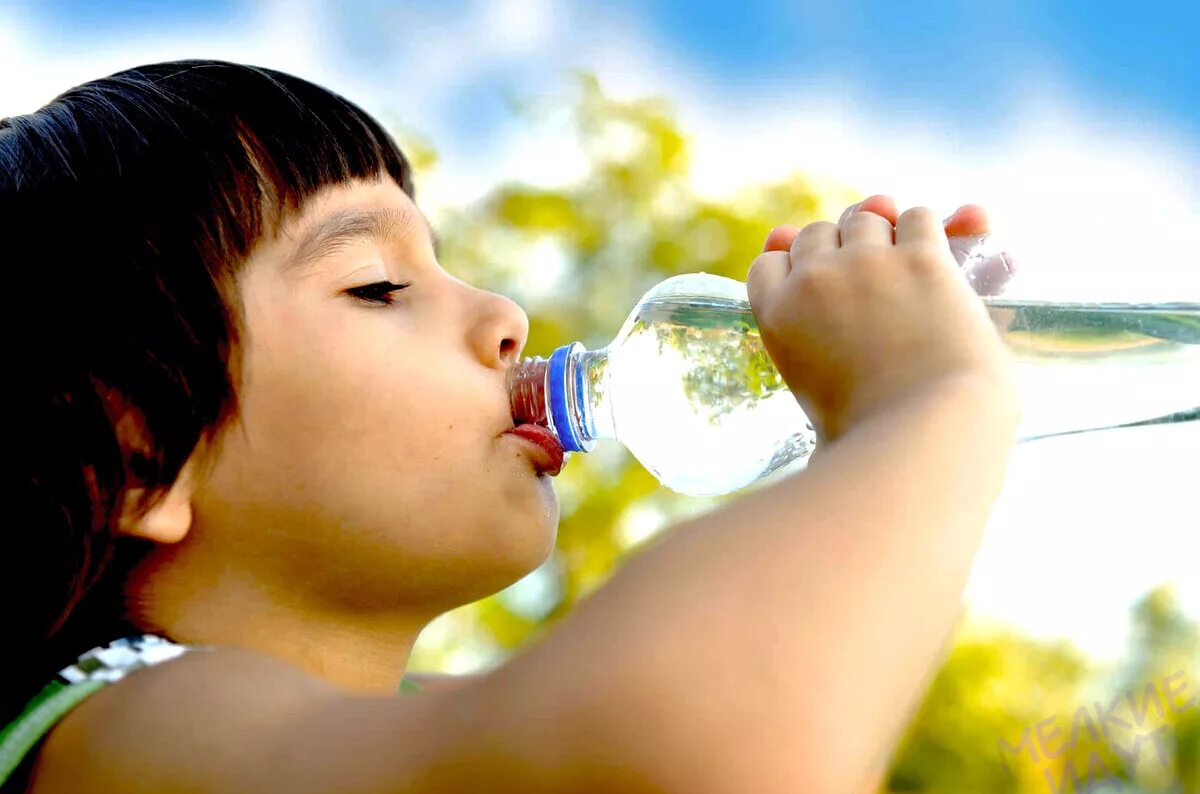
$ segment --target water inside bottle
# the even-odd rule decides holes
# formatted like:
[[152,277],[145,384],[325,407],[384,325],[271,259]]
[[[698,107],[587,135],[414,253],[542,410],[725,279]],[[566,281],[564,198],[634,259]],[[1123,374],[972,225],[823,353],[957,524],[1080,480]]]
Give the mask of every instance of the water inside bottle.
[[1160,417],[1200,406],[1200,303],[1129,304],[1125,303],[1073,303],[1016,301],[993,298],[985,300],[991,317],[1018,361],[1021,381],[1022,417],[1017,439],[1024,440],[1076,430],[1095,429]]
[[[695,496],[731,492],[811,452],[816,442],[811,425],[767,355],[749,305],[741,300],[678,295],[644,302],[627,329],[626,338],[610,352],[609,363],[616,434],[635,456],[669,488]],[[1200,303],[1139,304],[1034,302],[987,298],[988,311],[1017,360],[1021,380],[1022,416],[1018,440],[1149,419],[1200,406]]]
[[675,296],[641,303],[621,343],[610,350],[608,364],[616,434],[638,460],[669,488],[690,495],[714,495],[734,490],[811,451],[816,438],[802,410],[768,357],[747,302],[720,298]]

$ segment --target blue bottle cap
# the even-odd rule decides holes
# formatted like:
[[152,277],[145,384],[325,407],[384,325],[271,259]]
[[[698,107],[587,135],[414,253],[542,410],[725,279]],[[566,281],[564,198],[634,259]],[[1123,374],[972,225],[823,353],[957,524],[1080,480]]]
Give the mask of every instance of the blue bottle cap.
[[578,343],[557,348],[550,357],[548,385],[550,414],[554,429],[565,451],[591,451],[592,445],[585,445],[583,440],[576,435],[574,425],[570,418],[567,401],[567,393],[571,385],[567,381],[567,361],[572,350]]

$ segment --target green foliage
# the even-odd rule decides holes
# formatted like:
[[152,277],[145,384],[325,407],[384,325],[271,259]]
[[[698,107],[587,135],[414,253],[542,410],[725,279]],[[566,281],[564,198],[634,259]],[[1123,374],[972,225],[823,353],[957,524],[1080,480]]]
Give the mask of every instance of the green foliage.
[[889,787],[891,791],[915,791],[935,793],[1023,791],[1030,775],[1008,759],[999,742],[1017,745],[1025,731],[1047,716],[1068,710],[1079,691],[1086,669],[1084,660],[1068,646],[1059,644],[1041,645],[1006,630],[961,636],[934,681],[899,750],[890,774]]
[[[530,314],[531,328],[526,354],[548,356],[555,347],[577,339],[593,350],[609,344],[638,298],[655,283],[675,274],[702,271],[742,280],[772,226],[833,217],[859,197],[841,186],[817,187],[796,174],[718,201],[698,195],[691,185],[689,142],[661,100],[617,101],[607,96],[593,76],[579,75],[570,111],[578,144],[589,165],[584,178],[556,190],[504,183],[476,204],[454,211],[440,223],[442,266],[466,281],[513,297]],[[888,777],[891,790],[929,792],[1049,792],[1044,765],[1010,763],[999,748],[1001,740],[1013,744],[1041,720],[1060,714],[1068,723],[1099,674],[1068,646],[1039,643],[1005,631],[980,632],[966,627],[911,724]],[[694,500],[663,489],[623,448],[606,441],[593,454],[575,455],[555,483],[563,510],[558,543],[544,573],[559,583],[536,614],[528,614],[504,592],[442,616],[443,629],[420,638],[410,663],[410,670],[458,670],[495,664],[551,626],[581,598],[605,582],[626,557],[657,530],[691,514],[706,511],[730,497]],[[1111,686],[1136,688],[1179,669],[1188,669],[1193,692],[1200,684],[1197,636],[1165,593],[1155,592],[1136,611],[1137,664]],[[1200,705],[1173,723],[1176,747],[1171,774],[1190,792],[1200,792]],[[770,370],[746,351],[747,366],[758,373],[764,393],[777,385]],[[408,134],[414,140],[422,163],[434,163],[433,150]],[[1068,760],[1086,766],[1087,754],[1057,758],[1056,776]],[[1120,773],[1146,787],[1162,782],[1124,772]]]
[[1095,668],[1069,645],[1036,642],[1007,631],[964,630],[935,679],[893,762],[887,790],[937,793],[962,791],[1078,794],[1087,789],[1091,770],[1092,791],[1116,790],[1118,782],[1129,792],[1200,792],[1200,694],[1200,628],[1186,619],[1169,588],[1159,588],[1146,595],[1131,611],[1130,664],[1118,671]]
[[[476,204],[450,212],[439,221],[442,266],[466,281],[513,297],[530,315],[530,335],[525,354],[547,356],[557,346],[577,339],[593,350],[609,344],[637,299],[650,287],[670,275],[701,271],[743,280],[769,229],[781,223],[803,224],[838,211],[856,198],[845,187],[819,191],[801,176],[782,175],[779,181],[718,202],[699,196],[691,186],[689,144],[667,105],[659,100],[617,101],[607,96],[593,76],[578,75],[569,111],[578,147],[589,165],[584,178],[555,190],[518,183],[500,185]],[[683,498],[663,488],[623,449],[613,444],[588,455],[575,455],[556,482],[563,511],[554,563],[563,575],[558,599],[540,620],[530,621],[495,597],[451,613],[446,619],[456,622],[453,642],[419,642],[411,663],[412,669],[443,669],[451,653],[473,646],[481,659],[497,659],[570,610],[576,600],[604,582],[633,546],[656,528],[721,501]],[[766,393],[778,376],[749,351],[745,357]],[[437,159],[419,137],[410,132],[397,136],[427,164]]]
[[[651,286],[671,275],[701,271],[743,280],[769,229],[781,223],[803,224],[838,211],[856,198],[845,187],[819,191],[801,176],[780,175],[779,181],[718,202],[701,196],[691,187],[689,143],[664,101],[652,99],[618,101],[607,96],[596,79],[586,74],[576,77],[570,115],[578,147],[589,163],[585,177],[565,187],[548,189],[517,183],[500,185],[476,204],[449,212],[439,221],[442,265],[453,274],[480,287],[509,295],[528,311],[531,331],[525,354],[547,356],[555,347],[577,339],[593,350],[609,344],[638,298]],[[495,597],[463,609],[454,648],[512,649],[566,612],[582,596],[604,582],[645,531],[621,531],[631,515],[660,526],[721,501],[687,499],[662,488],[622,447],[613,447],[573,458],[556,482],[563,510],[555,561],[564,574],[559,599],[541,622],[526,620]],[[419,643],[411,664],[414,669],[441,669],[452,650],[450,644]],[[766,393],[779,377],[749,350],[743,357]]]

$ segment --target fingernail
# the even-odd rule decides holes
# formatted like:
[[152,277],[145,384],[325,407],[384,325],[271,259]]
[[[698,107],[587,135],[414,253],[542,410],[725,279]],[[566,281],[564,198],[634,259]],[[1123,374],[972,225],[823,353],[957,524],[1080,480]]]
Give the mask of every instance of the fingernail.
[[762,251],[765,253],[768,249],[768,245],[771,239],[775,232],[779,228],[777,225],[776,227],[772,227],[764,239],[762,247]]

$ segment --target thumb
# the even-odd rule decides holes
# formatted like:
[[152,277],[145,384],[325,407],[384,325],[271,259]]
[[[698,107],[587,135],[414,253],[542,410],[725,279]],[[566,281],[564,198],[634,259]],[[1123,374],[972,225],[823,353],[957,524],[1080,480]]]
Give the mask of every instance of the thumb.
[[747,292],[752,311],[761,328],[762,310],[769,304],[771,295],[778,292],[791,269],[790,253],[786,250],[771,250],[762,252],[751,264],[747,279]]

